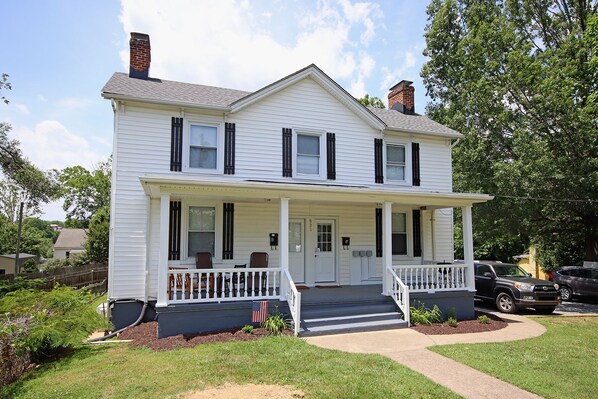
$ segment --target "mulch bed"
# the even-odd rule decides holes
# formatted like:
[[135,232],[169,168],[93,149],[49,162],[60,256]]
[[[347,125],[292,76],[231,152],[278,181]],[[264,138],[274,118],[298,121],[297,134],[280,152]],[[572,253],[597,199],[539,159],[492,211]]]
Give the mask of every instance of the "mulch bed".
[[[249,341],[258,339],[271,334],[263,328],[254,328],[252,333],[248,334],[238,330],[232,330],[213,333],[194,335],[183,334],[159,339],[157,337],[157,322],[147,322],[126,330],[119,335],[119,339],[126,340],[132,340],[130,345],[136,347],[146,347],[157,351],[177,349],[178,348],[189,348],[201,344],[216,342],[241,341]],[[445,323],[428,326],[424,325],[418,325],[411,327],[418,332],[429,335],[472,333],[498,330],[506,327],[508,324],[496,315],[476,311],[476,319],[471,320],[459,321],[457,327],[451,327]],[[480,315],[487,315],[490,319],[490,324],[482,324],[477,319]],[[285,330],[282,335],[293,335],[292,330]]]
[[[427,335],[446,335],[451,334],[474,333],[499,330],[506,327],[509,324],[499,317],[493,314],[476,311],[475,314],[476,319],[470,320],[458,321],[458,325],[456,327],[452,327],[445,323],[441,323],[433,324],[429,326],[425,325],[416,325],[410,328]],[[486,324],[481,324],[477,318],[482,315],[486,315],[490,319],[490,323]]]
[[[262,328],[254,328],[251,334],[245,333],[239,330],[230,330],[213,333],[192,335],[184,334],[157,339],[157,322],[147,322],[126,330],[119,335],[119,339],[126,340],[133,340],[129,345],[137,347],[147,347],[156,350],[170,350],[180,348],[189,348],[201,344],[215,342],[240,341],[249,341],[270,335],[268,331]],[[292,331],[286,330],[281,334],[286,335],[293,335]]]

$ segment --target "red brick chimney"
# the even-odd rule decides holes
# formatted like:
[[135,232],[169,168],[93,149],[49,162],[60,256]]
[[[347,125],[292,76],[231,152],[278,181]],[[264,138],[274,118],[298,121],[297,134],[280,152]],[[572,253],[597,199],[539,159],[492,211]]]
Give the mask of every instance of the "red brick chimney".
[[130,45],[130,67],[129,76],[133,78],[144,79],[149,79],[149,70],[151,59],[151,52],[149,35],[143,33],[131,32]]
[[388,99],[389,101],[389,109],[396,110],[405,114],[415,114],[414,103],[414,88],[410,85],[414,82],[403,80],[389,89]]

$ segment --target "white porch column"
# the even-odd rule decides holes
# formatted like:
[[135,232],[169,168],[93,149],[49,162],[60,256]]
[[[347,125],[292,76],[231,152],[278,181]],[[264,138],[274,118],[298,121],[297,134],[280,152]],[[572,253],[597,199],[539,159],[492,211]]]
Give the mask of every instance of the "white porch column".
[[461,208],[462,210],[462,222],[463,240],[464,262],[467,267],[467,281],[469,290],[475,290],[475,274],[473,265],[474,261],[473,248],[472,223],[472,206],[465,206]]
[[282,283],[285,270],[289,270],[289,248],[288,243],[289,209],[289,198],[280,198],[280,217],[279,240],[279,254],[281,274],[280,296],[283,301],[286,297],[286,285]]
[[167,294],[168,286],[167,288],[168,276],[168,253],[169,231],[170,194],[161,194],[159,226],[160,238],[158,265],[158,289],[156,306],[167,306]]
[[388,295],[391,283],[389,273],[387,273],[387,268],[392,266],[392,202],[384,202],[382,214],[383,224],[383,291],[382,295]]

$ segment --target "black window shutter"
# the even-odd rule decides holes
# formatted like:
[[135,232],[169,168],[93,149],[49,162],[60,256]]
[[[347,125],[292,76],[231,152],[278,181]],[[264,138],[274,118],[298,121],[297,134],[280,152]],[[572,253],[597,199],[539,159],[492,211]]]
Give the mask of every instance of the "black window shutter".
[[336,166],[335,143],[335,133],[327,133],[327,179],[332,180],[336,180]]
[[292,177],[292,129],[288,128],[282,128],[282,173],[283,177]]
[[230,175],[235,174],[235,123],[228,123],[228,121],[225,125],[225,137],[224,160],[224,174],[228,174]]
[[182,169],[182,153],[183,131],[183,118],[172,117],[171,126],[171,157],[170,170],[180,172]]
[[421,257],[422,255],[421,227],[421,210],[413,210],[412,214],[413,228],[413,257]]
[[376,237],[375,235],[376,247],[376,257],[383,257],[383,244],[382,221],[382,208],[376,208],[375,212],[376,232],[375,230]]
[[420,160],[419,143],[412,143],[412,186],[420,186]]
[[383,152],[383,140],[375,138],[374,141],[374,149],[375,161],[374,159],[375,167],[375,183],[384,183]]
[[168,260],[180,260],[180,252],[181,230],[181,201],[170,201],[169,220],[169,253]]
[[233,259],[233,248],[234,226],[234,203],[223,203],[223,251],[222,255],[223,259]]

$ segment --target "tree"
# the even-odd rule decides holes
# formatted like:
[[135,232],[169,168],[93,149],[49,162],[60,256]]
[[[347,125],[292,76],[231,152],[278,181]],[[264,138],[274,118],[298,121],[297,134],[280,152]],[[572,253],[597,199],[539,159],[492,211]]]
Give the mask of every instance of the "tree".
[[81,166],[68,167],[59,172],[58,179],[62,186],[61,194],[64,198],[63,208],[67,213],[67,222],[72,226],[71,220],[75,220],[81,222],[82,227],[87,227],[92,216],[101,209],[109,206],[110,201],[111,167],[111,160],[109,159],[101,163],[91,172]]
[[370,106],[375,108],[386,109],[385,105],[381,99],[375,96],[370,97],[369,94],[365,93],[364,97],[356,99],[363,105],[366,106]]
[[[3,90],[5,89],[10,90],[12,89],[10,82],[8,82],[8,79],[9,75],[5,73],[2,73],[0,81],[0,95],[2,91]],[[1,95],[0,98],[5,104],[9,103],[8,99],[6,99],[4,95]]]
[[104,207],[95,213],[91,219],[89,225],[86,244],[85,246],[88,259],[92,261],[102,263],[107,262],[109,253],[109,237],[110,215],[110,211],[109,207]]
[[422,76],[431,100],[426,111],[432,118],[465,134],[454,152],[454,186],[456,191],[487,192],[496,196],[494,201],[474,207],[475,245],[484,248],[489,256],[508,253],[515,255],[530,243],[538,246],[540,260],[549,268],[565,263],[578,263],[583,260],[598,260],[598,156],[598,102],[595,97],[598,89],[596,0],[433,0],[428,7],[429,22],[425,34],[427,46],[424,53],[429,59],[422,69]]

